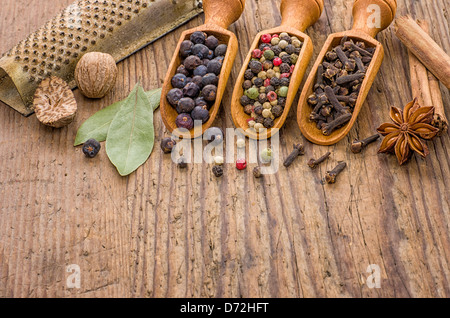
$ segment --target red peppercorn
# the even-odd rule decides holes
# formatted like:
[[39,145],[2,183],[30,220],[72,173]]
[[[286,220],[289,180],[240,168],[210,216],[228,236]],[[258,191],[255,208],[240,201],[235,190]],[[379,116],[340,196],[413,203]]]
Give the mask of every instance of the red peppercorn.
[[282,59],[278,57],[277,57],[272,60],[274,61],[272,61],[274,66],[280,66],[282,63]]
[[251,121],[254,121],[256,119],[252,117],[251,116],[248,120],[247,118],[247,123]]
[[264,43],[270,43],[272,38],[273,37],[269,34],[265,34],[261,36],[261,41]]
[[236,162],[236,168],[239,170],[244,170],[246,168],[247,164],[246,160],[244,159],[238,159]]
[[264,47],[263,49],[263,53],[264,52],[268,50],[271,50],[271,47]]
[[269,101],[270,102],[277,100],[277,94],[273,91],[271,91],[267,93],[267,98]]
[[280,78],[289,78],[291,74],[292,73],[282,73],[280,76]]
[[256,49],[252,51],[252,58],[260,59],[262,57],[263,53],[260,49]]
[[295,65],[291,65],[290,69],[290,73],[294,73],[293,72],[295,68]]
[[270,85],[270,79],[268,78],[264,80],[264,87],[266,87]]
[[273,33],[272,38],[277,37],[278,39],[279,35],[278,34],[274,34]]

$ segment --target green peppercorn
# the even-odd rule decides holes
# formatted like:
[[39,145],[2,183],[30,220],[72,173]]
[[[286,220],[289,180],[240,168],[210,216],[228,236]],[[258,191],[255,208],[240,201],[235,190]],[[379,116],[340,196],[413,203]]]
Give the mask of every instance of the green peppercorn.
[[299,57],[297,54],[291,54],[290,56],[290,60],[292,64],[296,64],[297,61]]
[[274,156],[273,152],[271,148],[266,148],[262,150],[260,156],[261,160],[265,163],[267,163],[273,160],[273,156]]
[[262,71],[258,73],[258,77],[264,80],[267,78],[267,73],[264,71]]
[[278,89],[278,94],[276,94],[282,97],[286,97],[288,93],[288,88],[287,86],[283,86]]
[[250,99],[254,99],[253,100],[258,98],[259,94],[259,90],[255,87],[252,87],[248,89],[246,94]]
[[281,49],[285,49],[289,43],[285,40],[283,39],[284,40],[280,40],[278,44],[278,45]]
[[264,58],[267,60],[271,60],[273,59],[275,54],[274,53],[272,50],[266,50],[264,53]]

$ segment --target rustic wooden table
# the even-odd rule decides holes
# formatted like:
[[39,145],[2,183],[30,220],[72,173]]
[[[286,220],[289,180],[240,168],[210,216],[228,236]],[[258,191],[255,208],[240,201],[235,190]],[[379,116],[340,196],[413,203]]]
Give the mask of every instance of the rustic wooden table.
[[[282,157],[288,156],[294,142],[304,142],[307,155],[298,159],[288,170],[281,166],[278,173],[255,180],[250,169],[239,171],[231,164],[226,164],[223,178],[215,179],[208,164],[190,164],[187,170],[179,170],[159,148],[159,140],[167,134],[158,110],[156,114],[156,144],[150,160],[129,177],[120,177],[103,150],[94,160],[85,159],[80,148],[72,147],[76,132],[81,123],[96,111],[125,97],[139,79],[146,89],[160,87],[175,45],[182,31],[204,23],[201,15],[119,64],[119,76],[114,90],[99,102],[86,99],[75,89],[79,112],[74,123],[58,131],[40,125],[34,116],[26,118],[0,103],[0,297],[450,297],[450,205],[449,186],[450,139],[448,134],[428,142],[431,154],[424,160],[415,155],[406,166],[398,166],[395,156],[377,155],[378,143],[357,156],[348,150],[352,139],[372,135],[378,125],[388,120],[390,105],[402,106],[411,100],[407,53],[405,48],[395,36],[391,26],[376,38],[385,46],[385,59],[355,126],[344,140],[333,146],[316,146],[304,140],[297,125],[295,106],[280,134]],[[73,0],[2,0],[0,14],[0,52],[4,52],[69,4]],[[230,27],[240,40],[240,47],[216,124],[222,128],[233,127],[229,106],[234,82],[253,37],[258,31],[280,24],[279,1],[248,0],[243,17]],[[448,0],[398,0],[398,15],[410,14],[431,21],[431,35],[446,52],[450,52]],[[306,31],[315,44],[314,59],[328,34],[351,28],[352,0],[325,0],[325,10],[318,22]],[[322,185],[319,179],[339,161],[346,161],[348,166],[335,185]],[[332,158],[313,172],[306,164],[307,159],[320,155],[332,151]],[[80,288],[68,288],[70,264],[78,265],[81,272]],[[367,267],[380,270],[380,288],[373,288]],[[441,86],[448,114],[450,114],[450,96],[448,90]]]

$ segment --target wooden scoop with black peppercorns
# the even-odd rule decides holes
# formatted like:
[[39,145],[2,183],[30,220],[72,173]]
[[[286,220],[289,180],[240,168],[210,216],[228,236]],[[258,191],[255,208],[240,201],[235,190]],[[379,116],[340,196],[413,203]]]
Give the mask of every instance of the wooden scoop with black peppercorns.
[[326,41],[306,81],[300,97],[297,112],[297,119],[301,132],[309,141],[321,145],[330,145],[334,144],[346,136],[354,124],[367,95],[381,65],[384,55],[383,47],[374,37],[381,31],[388,27],[394,19],[397,6],[396,0],[355,0],[353,8],[353,26],[351,30],[330,35]]
[[[180,67],[184,58],[180,54],[180,50],[185,40],[191,40],[194,33],[198,34],[202,33],[208,36],[214,36],[218,43],[226,45],[226,52],[222,54],[221,67],[217,74],[218,83],[214,83],[213,88],[198,94],[191,94],[190,88],[185,91],[189,98],[194,98],[192,95],[199,97],[206,94],[207,103],[204,107],[208,107],[209,113],[203,116],[203,122],[201,126],[191,128],[193,125],[185,125],[189,127],[188,132],[179,131],[178,135],[184,138],[195,138],[202,135],[212,124],[219,110],[223,94],[237,53],[238,45],[236,35],[226,29],[240,17],[244,9],[245,0],[229,0],[225,1],[217,0],[203,0],[203,6],[205,17],[205,23],[198,27],[183,32],[181,36],[168,69],[162,89],[160,105],[162,119],[167,129],[171,132],[180,127],[176,122],[180,112],[187,113],[186,109],[191,111],[189,103],[187,103],[177,110],[176,104],[182,95],[171,98],[169,103],[167,96],[169,92],[174,88],[172,80],[175,74],[180,73]],[[188,66],[190,74],[186,73],[189,77],[198,66],[198,60],[191,58],[193,63],[183,63]],[[180,75],[178,81],[184,81],[186,78]],[[199,112],[201,116],[202,111],[200,108]],[[211,84],[208,88],[212,88]],[[189,121],[193,118],[189,117]]]
[[[235,84],[231,104],[231,114],[236,128],[241,128],[247,137],[254,139],[260,139],[269,138],[272,134],[273,129],[280,129],[283,125],[286,119],[290,109],[313,53],[313,45],[309,36],[304,33],[305,30],[319,19],[323,10],[323,0],[282,0],[280,10],[282,18],[281,25],[277,27],[263,31],[257,34],[251,46]],[[260,48],[265,36],[272,35],[278,36],[285,32],[291,37],[297,38],[301,43],[300,49],[296,57],[296,61],[291,66],[296,66],[291,68],[288,87],[286,97],[284,92],[278,95],[283,96],[283,105],[272,105],[277,111],[273,110],[274,118],[266,117],[271,122],[259,131],[249,125],[253,117],[249,108],[245,109],[247,102],[242,102],[241,98],[244,94],[244,83],[247,79],[246,72],[250,66],[249,64],[254,58],[253,54],[255,50]],[[269,107],[265,107],[264,112],[268,113]],[[260,93],[268,95],[269,92],[265,92],[259,91]],[[276,46],[280,45],[267,42],[267,43]],[[266,102],[264,97],[261,104]],[[275,66],[279,63],[272,62]],[[264,87],[259,84],[254,86]],[[272,61],[273,56],[268,58]],[[252,98],[253,104],[256,99]],[[286,91],[286,85],[283,89]]]

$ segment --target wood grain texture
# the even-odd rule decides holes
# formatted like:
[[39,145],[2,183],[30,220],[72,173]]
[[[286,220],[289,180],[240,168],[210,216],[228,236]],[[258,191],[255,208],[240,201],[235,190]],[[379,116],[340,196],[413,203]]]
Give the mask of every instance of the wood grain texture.
[[[449,134],[428,143],[431,154],[424,160],[416,156],[405,166],[399,167],[394,156],[377,155],[377,143],[371,145],[360,154],[350,153],[349,144],[353,139],[370,136],[380,124],[388,121],[390,105],[401,107],[411,100],[407,50],[395,36],[391,26],[376,37],[385,49],[385,58],[354,126],[345,138],[333,146],[316,146],[304,140],[298,128],[294,106],[280,132],[282,159],[288,155],[294,143],[304,142],[306,155],[297,159],[288,169],[281,166],[278,173],[256,180],[251,173],[252,164],[246,171],[239,171],[231,164],[226,164],[224,176],[217,180],[208,164],[190,164],[186,170],[178,169],[158,147],[159,140],[167,134],[158,110],[155,114],[156,145],[149,161],[127,178],[121,178],[107,158],[103,147],[98,157],[91,160],[85,159],[80,149],[72,146],[78,127],[94,112],[118,100],[125,98],[138,80],[148,89],[161,86],[174,49],[182,32],[202,24],[204,17],[200,16],[118,64],[119,73],[115,88],[103,100],[87,100],[75,89],[79,112],[73,124],[60,130],[43,127],[34,116],[26,118],[0,103],[0,297],[450,297],[450,191],[447,184],[450,173]],[[230,106],[233,85],[255,35],[260,31],[280,24],[279,1],[247,0],[243,16],[229,28],[241,42],[215,125],[222,128],[233,127]],[[70,3],[73,0],[3,0],[0,15],[0,52],[4,52]],[[445,51],[450,52],[447,1],[398,1],[398,15],[410,14],[416,18],[432,21],[430,35]],[[328,34],[350,29],[353,0],[325,0],[324,13],[316,24],[306,31],[315,44],[313,59],[317,56]],[[341,159],[348,164],[335,185],[321,185],[320,180]],[[81,289],[66,287],[66,266],[77,263],[81,270]],[[381,288],[368,289],[366,268],[371,264],[378,264],[381,270]],[[331,158],[313,171],[305,164],[310,157],[317,157],[331,150]],[[441,84],[445,109],[450,112],[450,95]]]

